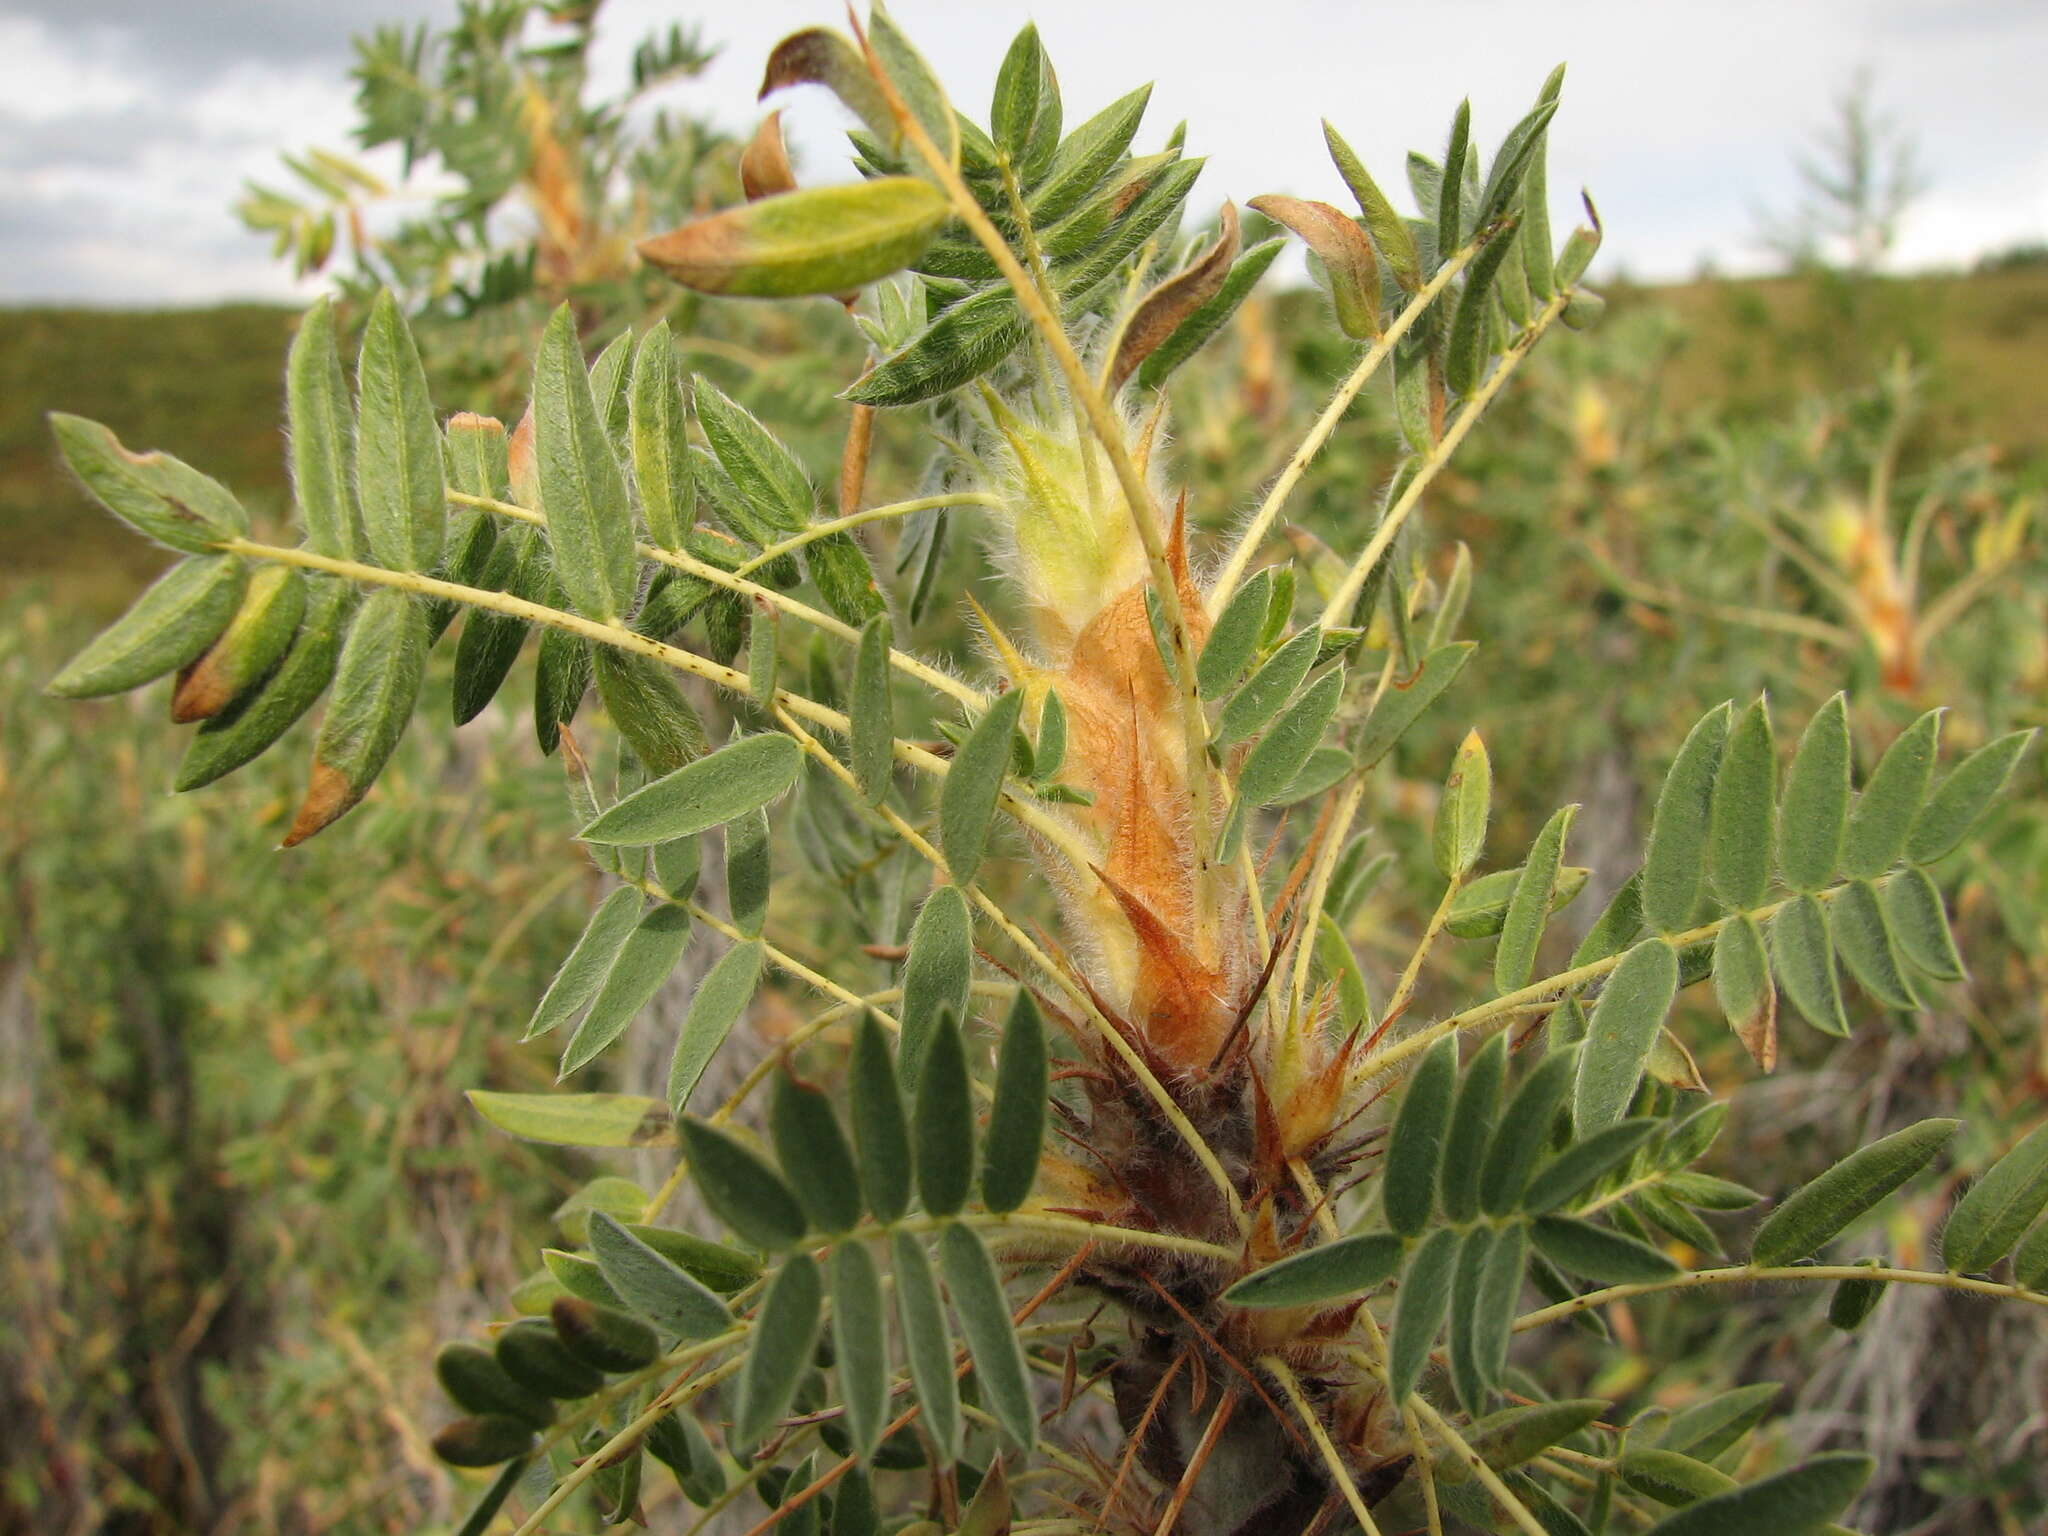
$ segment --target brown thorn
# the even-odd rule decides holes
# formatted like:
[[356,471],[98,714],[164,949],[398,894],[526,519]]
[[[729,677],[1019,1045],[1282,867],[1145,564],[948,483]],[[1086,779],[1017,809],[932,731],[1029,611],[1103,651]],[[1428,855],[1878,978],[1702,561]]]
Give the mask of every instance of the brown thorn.
[[1128,1446],[1103,1502],[1103,1516],[1112,1515],[1128,1473],[1138,1454],[1164,1396],[1187,1356],[1177,1354],[1164,1372],[1136,1426],[1129,1436]]
[[1143,1278],[1168,1304],[1209,1346],[1227,1364],[1248,1383],[1275,1418],[1288,1432],[1302,1450],[1313,1453],[1313,1449],[1293,1425],[1290,1417],[1282,1412],[1277,1404],[1258,1379],[1164,1288],[1148,1273]]
[[1189,1461],[1160,1524],[1155,1529],[1154,1536],[1169,1536],[1197,1480],[1239,1401],[1235,1396],[1225,1395],[1220,1401]]

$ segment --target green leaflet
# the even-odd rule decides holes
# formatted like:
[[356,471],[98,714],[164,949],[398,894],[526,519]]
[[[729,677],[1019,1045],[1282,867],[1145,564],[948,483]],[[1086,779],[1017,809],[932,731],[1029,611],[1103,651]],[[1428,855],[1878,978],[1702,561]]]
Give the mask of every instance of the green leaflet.
[[1023,689],[1012,689],[993,702],[955,753],[942,786],[939,801],[940,842],[954,880],[962,884],[972,883],[986,851],[991,823],[1011,757],[1011,742],[1024,698]]
[[1553,902],[1564,843],[1579,806],[1570,804],[1554,812],[1536,838],[1506,906],[1493,972],[1496,992],[1504,995],[1525,986],[1533,973],[1539,947]]
[[852,682],[852,693],[848,712],[851,720],[850,765],[863,794],[870,805],[881,805],[891,785],[894,726],[889,654],[892,641],[891,622],[886,614],[876,614],[862,626]]
[[1286,241],[1276,238],[1259,243],[1236,257],[1216,293],[1188,315],[1140,365],[1135,376],[1140,390],[1150,391],[1162,387],[1171,374],[1221,331],[1283,249]]
[[816,539],[803,548],[803,556],[811,578],[828,610],[844,622],[859,626],[885,610],[885,604],[865,550],[849,532],[838,532]]
[[1199,691],[1205,699],[1214,700],[1223,696],[1239,679],[1253,654],[1266,617],[1273,583],[1272,568],[1262,568],[1243,581],[1217,618],[1197,660],[1196,674]]
[[1640,934],[1642,926],[1640,878],[1638,874],[1630,877],[1616,892],[1572,955],[1570,964],[1574,968],[1621,953]]
[[1775,744],[1766,700],[1759,698],[1736,721],[1713,779],[1707,851],[1707,871],[1713,892],[1732,909],[1749,910],[1761,904],[1769,888],[1776,784]]
[[688,942],[691,925],[689,913],[682,907],[664,903],[647,910],[621,945],[585,1015],[563,1052],[558,1080],[564,1079],[591,1061],[621,1035],[669,977]]
[[982,1203],[988,1210],[999,1213],[1014,1210],[1028,1198],[1037,1177],[1046,1126],[1050,1085],[1050,1058],[1043,1017],[1028,987],[1020,986],[1004,1025],[987,1128],[981,1176]]
[[1033,750],[1033,776],[1038,783],[1055,781],[1065,760],[1068,738],[1067,712],[1057,689],[1048,686],[1041,707],[1038,735]]
[[1037,1409],[1033,1401],[1024,1356],[994,1262],[976,1230],[957,1223],[946,1226],[939,1239],[940,1258],[952,1303],[970,1352],[983,1399],[1010,1441],[1026,1451],[1036,1444]]
[[551,1400],[514,1380],[490,1351],[469,1342],[451,1342],[443,1345],[436,1355],[435,1370],[445,1392],[459,1407],[476,1414],[500,1413],[544,1428],[556,1418]]
[[1916,1005],[1893,948],[1876,889],[1865,879],[1844,884],[1828,907],[1829,934],[1843,962],[1866,993],[1886,1007],[1911,1011]]
[[1638,1240],[1574,1217],[1551,1214],[1538,1217],[1532,1225],[1531,1236],[1536,1250],[1564,1270],[1601,1284],[1626,1284],[1653,1281],[1678,1272],[1678,1266],[1663,1253]]
[[1451,1301],[1451,1271],[1460,1247],[1460,1233],[1445,1226],[1429,1233],[1409,1256],[1400,1281],[1389,1339],[1388,1386],[1396,1402],[1404,1404],[1416,1388]]
[[585,842],[638,847],[668,842],[729,822],[778,798],[793,785],[802,761],[802,752],[791,738],[773,732],[745,737],[652,782],[608,808],[578,834]]
[[807,1230],[804,1210],[786,1183],[768,1163],[733,1136],[692,1117],[678,1122],[694,1181],[715,1214],[745,1241],[772,1252],[795,1247]]
[[914,1125],[919,1191],[925,1210],[933,1216],[951,1216],[963,1207],[975,1181],[974,1109],[964,1042],[958,1019],[949,1009],[942,1009],[931,1031],[917,1074]]
[[1454,645],[1440,645],[1424,657],[1413,678],[1389,688],[1367,718],[1354,749],[1360,768],[1369,768],[1389,753],[1420,715],[1456,680],[1477,647],[1473,641],[1459,641]]
[[1760,1201],[1762,1196],[1746,1186],[1727,1180],[1689,1170],[1680,1170],[1666,1175],[1660,1187],[1663,1192],[1691,1207],[1719,1211],[1747,1210]]
[[626,441],[629,434],[630,404],[627,381],[634,345],[631,332],[629,327],[620,331],[603,347],[587,371],[598,416],[608,435],[622,451],[629,446]]
[[247,566],[235,556],[199,555],[180,561],[159,578],[114,624],[100,634],[46,685],[46,692],[61,699],[97,697],[133,689],[188,664],[207,648],[234,617],[248,582]]
[[1549,1142],[1551,1132],[1578,1065],[1573,1048],[1566,1048],[1546,1055],[1508,1101],[1493,1132],[1481,1170],[1480,1193],[1482,1210],[1489,1216],[1505,1216],[1517,1208],[1532,1172]]
[[638,889],[623,886],[611,891],[592,913],[577,940],[536,1007],[521,1041],[547,1034],[581,1013],[611,970],[624,943],[635,927],[644,900]]
[[1467,1404],[1477,1410],[1505,1370],[1512,1329],[1528,1255],[1528,1227],[1516,1222],[1497,1231],[1477,1278],[1474,1308],[1467,1314],[1460,1313],[1454,1284],[1452,1328],[1453,1378]]
[[160,450],[136,455],[123,447],[110,429],[79,417],[51,412],[49,422],[65,460],[97,501],[140,532],[176,550],[203,554],[222,541],[247,533],[248,516],[225,486]]
[[283,844],[293,846],[322,829],[361,800],[384,767],[410,720],[422,679],[427,648],[427,618],[425,608],[404,592],[383,588],[365,598],[341,651],[331,697],[315,741],[309,788]]
[[872,1455],[888,1419],[890,1369],[884,1296],[878,1266],[868,1249],[859,1243],[841,1243],[833,1248],[829,1262],[833,1355],[854,1455],[862,1461]]
[[333,676],[357,598],[355,591],[339,580],[317,577],[309,582],[305,616],[284,658],[253,693],[204,723],[194,735],[177,772],[173,788],[182,793],[212,782],[253,760],[277,741],[325,691]]
[[1476,730],[1468,733],[1458,750],[1438,804],[1433,826],[1432,849],[1436,867],[1447,878],[1463,876],[1474,866],[1482,849],[1490,810],[1491,768],[1485,747]]
[[[1887,1282],[1879,1279],[1857,1277],[1838,1281],[1832,1294],[1827,1315],[1830,1326],[1844,1333],[1854,1333],[1869,1317],[1883,1297],[1887,1289]],[[1867,1259],[1859,1262],[1872,1268],[1879,1267],[1879,1260]]]
[[902,1039],[899,1049],[901,1075],[907,1088],[914,1088],[929,1038],[943,1012],[960,1019],[968,1015],[972,970],[972,919],[965,896],[957,885],[936,887],[920,909],[911,931],[903,976]]
[[1777,821],[1777,860],[1781,878],[1796,891],[1813,892],[1825,886],[1837,866],[1843,843],[1850,791],[1850,743],[1845,697],[1838,692],[1815,715],[1800,739],[1787,775]]
[[744,1288],[759,1276],[762,1267],[759,1259],[741,1250],[697,1236],[689,1232],[637,1223],[627,1223],[627,1230],[710,1288],[722,1294],[731,1294]]
[[[1521,866],[1513,869],[1494,871],[1461,885],[1454,898],[1444,927],[1456,937],[1468,939],[1487,937],[1502,932],[1510,900],[1523,872]],[[1588,867],[1560,865],[1554,882],[1549,909],[1552,914],[1570,904],[1583,889],[1591,873]]]
[[[1600,1418],[1612,1404],[1599,1398],[1523,1404],[1499,1410],[1475,1422],[1465,1433],[1468,1443],[1491,1467],[1503,1470],[1518,1466]],[[1440,1480],[1454,1484],[1465,1480],[1464,1469],[1447,1462]]]
[[1716,999],[1732,1029],[1761,1069],[1768,1071],[1775,1066],[1777,998],[1761,929],[1749,914],[1742,913],[1726,920],[1715,939],[1712,976]]
[[1591,1188],[1595,1182],[1627,1160],[1662,1123],[1648,1117],[1621,1121],[1574,1142],[1538,1169],[1523,1190],[1519,1203],[1522,1212],[1533,1216],[1546,1214],[1570,1203]]
[[1895,738],[1878,762],[1861,793],[1856,798],[1849,817],[1841,859],[1842,872],[1853,878],[1872,879],[1890,869],[1900,858],[1915,819],[1925,801],[1937,752],[1942,710],[1928,710]]
[[733,1441],[739,1446],[754,1447],[789,1410],[804,1374],[809,1370],[822,1316],[823,1280],[817,1263],[806,1253],[788,1255],[770,1283],[749,1339],[748,1355],[740,1374],[732,1432]]
[[1784,1389],[1776,1383],[1765,1382],[1737,1388],[1704,1399],[1674,1413],[1659,1434],[1657,1444],[1664,1449],[1707,1460],[1719,1457],[1760,1421]]
[[1540,152],[1544,133],[1557,108],[1556,88],[1548,82],[1537,103],[1504,137],[1494,156],[1484,185],[1479,196],[1478,229],[1486,228],[1504,215],[1512,204],[1533,161]]
[[696,489],[688,448],[688,410],[669,325],[665,318],[642,335],[634,356],[629,395],[629,430],[633,475],[650,540],[660,548],[677,551],[696,520]]
[[1886,924],[1901,956],[1916,969],[1941,980],[1961,980],[1965,972],[1949,928],[1940,892],[1924,870],[1912,866],[1891,877],[1881,889]]
[[2035,1292],[2048,1292],[2048,1223],[2041,1223],[2020,1244],[2013,1256],[2013,1273],[2016,1283]]
[[1260,738],[1245,759],[1238,780],[1238,795],[1246,806],[1275,803],[1309,761],[1309,757],[1327,731],[1341,696],[1345,678],[1342,666],[1332,668],[1303,691]]
[[1852,1153],[1781,1203],[1754,1233],[1751,1262],[1760,1267],[1781,1267],[1812,1254],[1924,1168],[1949,1140],[1960,1122],[1950,1119],[1926,1119]]
[[[529,627],[524,620],[507,615],[473,608],[466,616],[456,653],[452,714],[458,726],[476,717],[495,697],[523,645]],[[507,530],[494,547],[492,560],[478,583],[488,590],[503,590],[519,597],[537,600],[546,597],[547,578],[545,542],[537,528],[523,524]]]
[[1235,1283],[1222,1298],[1235,1306],[1251,1308],[1297,1307],[1346,1299],[1370,1291],[1394,1275],[1400,1264],[1404,1248],[1400,1237],[1388,1232],[1349,1237],[1300,1252],[1278,1261]]
[[1463,1234],[1452,1276],[1449,1324],[1449,1360],[1451,1380],[1459,1401],[1470,1414],[1481,1412],[1491,1383],[1484,1368],[1488,1349],[1489,1321],[1484,1315],[1486,1280],[1497,1246],[1508,1234],[1486,1226],[1475,1226]]
[[307,547],[324,554],[350,558],[358,552],[358,516],[353,496],[355,470],[350,401],[340,359],[331,299],[324,295],[303,315],[288,355],[286,378],[288,435],[293,496],[305,526]]
[[357,367],[356,491],[369,553],[378,563],[395,570],[431,572],[439,561],[447,523],[442,443],[419,354],[406,323],[389,291],[381,289],[370,311]]
[[731,1314],[717,1295],[693,1276],[642,1240],[607,1212],[594,1211],[589,1219],[589,1236],[593,1253],[607,1281],[633,1311],[666,1333],[685,1339],[709,1339],[727,1330],[732,1324]]
[[557,576],[574,606],[589,618],[610,623],[628,611],[635,595],[637,566],[632,515],[625,479],[592,392],[570,306],[565,303],[550,317],[536,356],[534,381],[535,459]]
[[744,203],[638,243],[640,256],[680,285],[702,292],[742,297],[781,298],[840,293],[884,278],[915,261],[945,222],[948,211],[944,196],[928,183],[913,177],[881,177],[873,180],[802,188]]
[[914,1169],[909,1130],[897,1074],[881,1024],[871,1012],[865,1012],[856,1030],[849,1074],[850,1117],[861,1183],[868,1209],[883,1223],[899,1219],[909,1208]]
[[1818,1531],[1848,1507],[1869,1476],[1874,1465],[1868,1457],[1847,1453],[1824,1453],[1793,1469],[1702,1499],[1664,1518],[1651,1528],[1646,1536],[1802,1536]]
[[1326,119],[1322,124],[1325,140],[1335,166],[1360,205],[1366,227],[1377,250],[1403,289],[1411,293],[1421,286],[1421,263],[1412,233],[1350,147]]
[[705,975],[691,999],[672,1057],[666,1092],[670,1110],[680,1117],[703,1074],[750,1002],[763,971],[764,947],[759,939],[732,944]]
[[1845,1037],[1851,1032],[1843,1007],[1832,942],[1820,904],[1812,895],[1801,893],[1786,904],[1771,919],[1769,936],[1773,971],[1788,998],[1810,1024],[1828,1034]]
[[1319,654],[1322,630],[1313,626],[1300,632],[1260,665],[1243,687],[1228,699],[1211,740],[1219,751],[1260,731],[1295,693]]
[[1622,1481],[1631,1489],[1666,1506],[1684,1506],[1706,1496],[1727,1491],[1738,1486],[1735,1479],[1699,1459],[1660,1445],[1626,1449],[1617,1467]]
[[2028,730],[2009,733],[1978,749],[1954,768],[1927,801],[1914,822],[1907,841],[1906,858],[1914,865],[1931,864],[1951,852],[1985,813],[2038,731]]
[[[544,755],[552,755],[558,746],[561,727],[574,719],[591,684],[594,664],[591,645],[572,633],[550,628],[542,632],[536,663],[533,713],[536,739]],[[546,594],[552,606],[566,604],[567,599],[556,582]]]
[[1036,153],[1050,155],[1058,140],[1061,106],[1052,67],[1034,25],[1027,23],[1018,33],[1006,53],[994,87],[989,119],[993,140],[1020,170],[1030,165]]
[[[1331,1025],[1340,1036],[1346,1036],[1373,1019],[1374,1011],[1369,989],[1358,961],[1336,921],[1327,910],[1316,914],[1314,954],[1322,975],[1335,983],[1337,1009]],[[1344,757],[1348,771],[1349,757]]]
[[1658,933],[1682,930],[1691,914],[1705,867],[1716,774],[1728,734],[1731,708],[1725,703],[1710,711],[1692,728],[1670,768],[1656,804],[1641,879],[1641,895],[1644,919]]
[[997,284],[979,291],[939,312],[918,335],[839,395],[842,400],[877,407],[902,407],[941,396],[974,380],[1000,364],[1022,343],[1029,330],[1007,284]]
[[591,1395],[603,1386],[603,1375],[570,1355],[550,1326],[533,1320],[519,1321],[499,1333],[494,1348],[495,1358],[507,1375],[517,1383],[556,1399],[573,1399]]
[[1958,1202],[1944,1229],[1940,1243],[1945,1268],[1958,1273],[1985,1270],[2008,1252],[2048,1204],[2048,1123],[2038,1127],[1988,1170]]
[[514,1136],[546,1144],[585,1147],[629,1147],[674,1145],[676,1141],[667,1114],[659,1101],[639,1096],[603,1093],[583,1094],[516,1094],[469,1090],[466,1095],[473,1108],[490,1124]]
[[961,1448],[962,1430],[958,1388],[953,1369],[953,1350],[936,1274],[923,1243],[911,1233],[898,1231],[891,1238],[891,1273],[896,1285],[898,1314],[911,1378],[927,1431],[946,1466],[958,1460]]
[[1574,1125],[1581,1136],[1618,1122],[1626,1113],[1678,986],[1678,953],[1662,939],[1651,938],[1632,948],[1610,975],[1589,1018],[1587,1037],[1580,1054],[1574,1098]]
[[1503,267],[1517,249],[1511,230],[1494,235],[1468,266],[1451,325],[1445,357],[1445,379],[1451,390],[1468,397],[1480,382],[1493,349],[1488,343],[1489,324],[1493,314],[1496,282]]
[[1458,1043],[1454,1033],[1436,1042],[1410,1077],[1388,1140],[1382,1183],[1385,1218],[1396,1234],[1418,1236],[1426,1226],[1433,1209],[1440,1160],[1450,1121],[1458,1064]]
[[599,694],[612,720],[651,775],[664,776],[705,755],[709,745],[701,717],[682,690],[673,670],[648,657],[605,646],[592,647],[593,671]]
[[861,1192],[852,1154],[827,1093],[811,1084],[801,1083],[787,1069],[776,1076],[771,1098],[770,1125],[777,1161],[791,1182],[815,1232],[844,1233],[858,1224],[861,1214]]
[[751,511],[779,533],[799,532],[809,525],[815,506],[815,493],[809,479],[792,453],[753,415],[705,379],[699,378],[694,388],[699,423],[716,458]]
[[1449,1124],[1439,1178],[1440,1199],[1445,1217],[1452,1222],[1469,1222],[1479,1214],[1479,1191],[1484,1152],[1490,1140],[1507,1067],[1508,1041],[1506,1033],[1496,1033],[1478,1050],[1467,1067]]
[[1464,223],[1463,197],[1470,128],[1470,105],[1469,100],[1461,102],[1455,114],[1434,201],[1422,204],[1425,215],[1434,214],[1437,230],[1436,250],[1439,264],[1460,248]]
[[1123,158],[1134,138],[1153,89],[1148,83],[1119,99],[1076,128],[1057,148],[1043,180],[1026,205],[1034,223],[1043,229],[1079,204]]
[[[580,1298],[615,1310],[624,1304],[593,1260],[558,1249],[547,1248],[541,1251],[547,1272],[556,1283],[560,1293]],[[550,1296],[542,1304],[544,1310],[551,1310],[556,1297]]]
[[451,1466],[477,1468],[509,1463],[523,1470],[526,1454],[534,1445],[534,1430],[525,1421],[494,1414],[456,1419],[433,1435],[431,1443],[436,1455]]
[[764,923],[772,887],[771,851],[766,810],[757,809],[741,813],[726,823],[725,836],[727,898],[734,926],[750,937],[759,937]]

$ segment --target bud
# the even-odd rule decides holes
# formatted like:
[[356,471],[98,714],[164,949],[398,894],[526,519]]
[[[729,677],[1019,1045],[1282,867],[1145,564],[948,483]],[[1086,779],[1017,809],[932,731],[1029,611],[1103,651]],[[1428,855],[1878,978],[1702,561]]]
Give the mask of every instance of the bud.
[[480,1468],[498,1465],[525,1454],[534,1444],[534,1431],[520,1420],[500,1415],[482,1415],[457,1420],[447,1425],[432,1438],[433,1449],[442,1460],[454,1467]]
[[499,1368],[517,1385],[551,1398],[571,1399],[589,1396],[603,1386],[604,1374],[573,1356],[550,1326],[535,1320],[525,1320],[507,1327],[497,1338],[494,1353]]
[[556,1414],[548,1397],[516,1382],[490,1351],[468,1342],[451,1342],[442,1347],[435,1360],[436,1374],[444,1390],[457,1405],[474,1414],[507,1416],[537,1426],[551,1424]]
[[658,1338],[652,1328],[629,1314],[576,1297],[562,1297],[553,1302],[549,1313],[559,1339],[574,1357],[597,1370],[614,1373],[636,1370],[651,1364],[659,1355]]

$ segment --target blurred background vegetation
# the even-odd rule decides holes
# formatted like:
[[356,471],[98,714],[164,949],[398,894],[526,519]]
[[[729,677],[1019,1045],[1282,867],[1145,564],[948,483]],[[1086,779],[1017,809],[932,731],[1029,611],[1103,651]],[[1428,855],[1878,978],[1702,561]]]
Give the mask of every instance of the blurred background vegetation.
[[[431,1346],[501,1309],[563,1198],[604,1167],[496,1137],[467,1115],[461,1089],[544,1086],[553,1064],[514,1040],[587,907],[597,877],[568,841],[558,765],[541,757],[513,703],[456,732],[419,729],[350,825],[288,857],[273,851],[298,783],[287,751],[196,798],[168,795],[177,743],[135,700],[54,707],[38,691],[60,660],[151,574],[150,556],[61,476],[41,416],[62,407],[206,468],[274,522],[286,516],[279,378],[294,311],[239,306],[158,314],[14,310],[0,333],[0,982],[0,1528],[59,1532],[408,1531],[446,1527],[456,1503],[432,1455]],[[1598,883],[1574,909],[1584,924],[1623,875],[1673,747],[1705,706],[1766,688],[1792,718],[1846,686],[1866,763],[1921,708],[1947,702],[1950,752],[2048,714],[2048,579],[2039,509],[2048,467],[2048,250],[2020,251],[1965,275],[1886,276],[1805,246],[1779,278],[1614,287],[1601,329],[1548,344],[1434,494],[1416,552],[1427,580],[1446,581],[1461,541],[1477,567],[1466,627],[1490,659],[1407,745],[1380,790],[1376,836],[1396,857],[1360,916],[1362,946],[1397,967],[1428,909],[1428,810],[1458,736],[1480,723],[1498,768],[1495,847],[1524,847],[1549,806],[1574,799]],[[645,287],[626,254],[633,233],[736,198],[737,144],[683,120],[628,131],[619,101],[592,102],[574,49],[528,57],[513,31],[433,38],[436,55],[503,132],[492,157],[379,85],[403,33],[364,44],[366,131],[463,171],[465,193],[376,243],[332,249],[358,185],[247,206],[301,266],[329,265],[345,295],[393,280],[419,312],[440,401],[518,415],[521,358],[555,299],[576,299],[592,346],[667,313],[699,368],[796,437],[824,484],[836,457],[834,394],[860,366],[857,341],[834,305],[750,310]],[[1545,1370],[1644,1407],[1755,1379],[1787,1384],[1776,1445],[1864,1444],[1882,1458],[1869,1523],[1887,1533],[2048,1529],[2048,1340],[2025,1320],[1933,1290],[1891,1297],[1862,1333],[1828,1338],[1814,1300],[1772,1295],[1618,1308],[1611,1340],[1582,1336]],[[1734,1105],[1719,1169],[1767,1189],[1794,1184],[1858,1142],[1928,1113],[1963,1114],[1977,1167],[2039,1120],[2048,1090],[2048,803],[2037,753],[1991,828],[1946,871],[1973,977],[1917,1017],[1863,1010],[1853,1042],[1788,1029],[1777,1073],[1761,1079],[1704,1008],[1679,1018],[1703,1087]],[[1226,527],[1276,469],[1349,360],[1318,291],[1269,291],[1174,384],[1175,466],[1204,525]],[[1289,538],[1354,545],[1397,454],[1389,404],[1369,391],[1325,457]],[[874,874],[820,859],[815,948],[842,952],[868,933],[836,915]],[[1953,1191],[1929,1190],[1885,1239],[1907,1260]],[[694,38],[653,39],[632,89],[702,57]],[[914,478],[920,450],[882,423],[877,477]],[[980,555],[956,533],[938,592],[963,590]],[[523,237],[477,213],[521,206]]]

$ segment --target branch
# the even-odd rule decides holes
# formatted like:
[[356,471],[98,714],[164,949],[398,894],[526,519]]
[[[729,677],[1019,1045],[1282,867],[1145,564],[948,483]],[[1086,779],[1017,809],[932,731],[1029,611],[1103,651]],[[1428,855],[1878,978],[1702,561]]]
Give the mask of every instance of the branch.
[[1360,391],[1437,296],[1476,255],[1481,246],[1473,242],[1452,255],[1394,319],[1342,383],[1274,483],[1256,513],[1240,534],[1236,545],[1212,584],[1207,602],[1212,616],[1220,613],[1244,575],[1263,538],[1308,467],[1340,423]]
[[1428,487],[1534,345],[1562,313],[1572,295],[1570,289],[1557,294],[1510,345],[1493,371],[1468,399],[1455,420],[1418,467],[1416,474],[1383,518],[1372,537],[1326,605],[1320,621],[1326,629],[1341,623],[1370,573]]
[[2022,1301],[2048,1309],[2048,1295],[2019,1286],[1946,1273],[1861,1265],[1802,1265],[1767,1267],[1745,1265],[1682,1273],[1665,1279],[1605,1287],[1518,1317],[1513,1330],[1524,1331],[1597,1307],[1647,1294],[1715,1285],[1784,1280],[1828,1282],[1855,1279],[1920,1285]]

